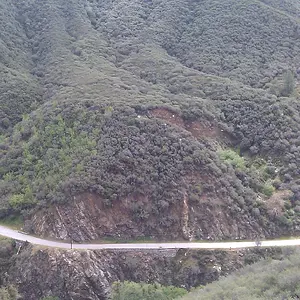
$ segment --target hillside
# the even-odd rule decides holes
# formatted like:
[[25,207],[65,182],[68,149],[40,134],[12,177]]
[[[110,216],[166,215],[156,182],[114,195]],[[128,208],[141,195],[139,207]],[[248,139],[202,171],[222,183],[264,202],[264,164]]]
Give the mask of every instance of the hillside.
[[22,215],[26,229],[39,235],[78,240],[100,239],[106,237],[125,239],[139,238],[178,239],[238,239],[296,234],[299,230],[300,196],[299,168],[300,164],[299,133],[300,127],[298,81],[300,62],[300,48],[299,5],[297,1],[190,1],[176,0],[114,1],[72,0],[24,1],[6,0],[1,3],[0,40],[1,53],[0,68],[2,80],[0,84],[0,218]]
[[[113,286],[112,300],[119,300],[124,299],[128,300],[149,299],[170,300],[174,299],[181,300],[228,300],[239,299],[243,300],[294,299],[299,299],[299,276],[298,272],[299,266],[299,250],[290,248],[284,250],[282,254],[275,257],[264,259],[249,266],[246,266],[226,277],[222,277],[218,280],[214,282],[193,290],[188,295],[186,290],[172,286],[162,286],[156,283],[148,284],[130,282],[126,281],[122,283],[117,282]],[[214,267],[220,270],[222,267]]]
[[[186,290],[172,286],[162,286],[156,283],[149,284],[143,283],[126,282],[121,283],[117,282],[113,286],[112,300],[119,300],[124,299],[128,300],[149,299],[170,300],[174,299],[181,300],[228,300],[239,299],[243,300],[294,299],[299,299],[299,250],[290,248],[284,250],[280,255],[269,257],[251,265],[246,266],[235,272],[214,282],[198,288],[194,289],[188,294]],[[222,270],[221,266],[215,266],[215,269]]]
[[296,252],[280,260],[272,260],[268,259],[246,267],[225,278],[223,278],[218,281],[208,285],[203,288],[194,291],[180,299],[185,300],[194,300],[198,299],[205,300],[220,300],[239,299],[243,300],[254,299],[258,300],[271,299],[298,299],[300,294],[299,287],[299,275],[298,271],[299,265],[299,252]]

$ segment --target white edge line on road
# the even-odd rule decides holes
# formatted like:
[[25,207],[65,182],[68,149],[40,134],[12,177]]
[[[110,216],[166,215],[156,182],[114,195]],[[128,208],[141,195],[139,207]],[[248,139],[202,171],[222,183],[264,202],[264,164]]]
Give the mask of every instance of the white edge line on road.
[[[109,244],[81,243],[83,244],[72,243],[72,249],[99,250],[103,249],[110,250],[116,250],[120,249],[127,250],[137,250],[170,249],[206,249],[210,250],[219,249],[236,249],[257,247],[257,243],[254,241],[237,241],[231,242],[225,241],[227,242],[181,242],[159,243],[147,243]],[[71,248],[71,244],[63,241],[52,241],[35,237],[0,225],[0,235],[13,239],[22,241],[26,241],[35,245],[50,247],[69,249]],[[295,246],[300,246],[300,239],[290,239],[288,240],[269,240],[261,241],[259,247],[272,247]]]

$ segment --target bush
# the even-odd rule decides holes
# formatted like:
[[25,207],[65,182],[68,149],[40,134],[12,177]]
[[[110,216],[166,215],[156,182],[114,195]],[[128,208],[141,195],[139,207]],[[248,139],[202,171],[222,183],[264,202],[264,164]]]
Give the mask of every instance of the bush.
[[12,208],[18,211],[25,209],[32,206],[36,204],[36,201],[33,199],[26,196],[28,195],[24,194],[14,194],[16,195],[12,195],[9,199],[8,202]]
[[268,183],[266,183],[262,186],[261,191],[262,193],[268,197],[271,197],[275,191],[275,189],[273,185]]
[[161,300],[170,300],[175,299],[188,293],[185,289],[172,286],[163,286],[157,283],[151,284],[141,283],[137,283],[125,281],[121,283],[118,282],[113,284],[112,293],[112,300],[154,300],[152,299]]
[[241,170],[245,169],[245,162],[244,158],[239,155],[236,151],[230,149],[228,150],[222,150],[218,152],[219,155],[221,160],[222,160],[226,163],[231,165],[235,168]]

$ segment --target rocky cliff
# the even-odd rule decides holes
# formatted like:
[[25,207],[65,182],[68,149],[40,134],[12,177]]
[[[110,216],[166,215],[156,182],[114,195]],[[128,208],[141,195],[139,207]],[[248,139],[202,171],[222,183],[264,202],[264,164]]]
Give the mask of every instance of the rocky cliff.
[[[254,239],[258,236],[262,238],[280,236],[292,231],[291,229],[270,222],[264,223],[256,218],[240,212],[233,213],[230,207],[225,207],[219,204],[217,209],[207,198],[201,205],[190,203],[185,206],[184,199],[180,205],[171,207],[165,214],[159,217],[167,219],[170,217],[173,223],[171,227],[162,223],[158,223],[154,217],[143,220],[136,219],[134,214],[130,209],[131,201],[137,201],[137,199],[125,199],[121,202],[108,208],[103,205],[103,201],[98,195],[85,193],[76,197],[75,201],[70,205],[56,205],[50,209],[39,211],[31,220],[27,221],[24,229],[29,232],[33,232],[41,236],[68,240],[72,238],[75,241],[100,240],[104,238],[113,238],[117,240],[132,240],[141,238],[159,240],[185,239],[189,240],[198,239],[208,240],[237,239]],[[139,198],[138,200],[146,206],[149,205],[148,200]]]
[[14,246],[2,247],[1,256],[2,265],[1,270],[1,283],[5,285],[10,284],[16,285],[23,299],[38,300],[46,296],[55,296],[60,299],[73,300],[87,299],[92,300],[104,300],[109,299],[110,287],[114,281],[125,280],[140,282],[157,282],[167,285],[174,285],[189,288],[211,282],[247,264],[252,263],[262,257],[274,256],[280,256],[281,250],[263,249],[226,252],[218,251],[192,251],[188,250],[168,251],[84,251],[46,249],[18,243]]

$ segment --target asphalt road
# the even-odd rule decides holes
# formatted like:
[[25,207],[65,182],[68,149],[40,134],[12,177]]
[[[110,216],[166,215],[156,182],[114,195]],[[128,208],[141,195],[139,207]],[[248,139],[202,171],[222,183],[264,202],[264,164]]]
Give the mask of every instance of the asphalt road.
[[[109,244],[105,243],[101,244],[89,243],[73,243],[72,245],[73,249],[88,249],[93,250],[100,249],[109,249],[114,250],[118,249],[131,250],[138,249],[136,250],[149,249],[218,249],[236,249],[257,247],[257,243],[254,241],[248,241],[246,242],[241,241],[237,242],[181,242],[159,243],[147,243]],[[17,240],[24,241],[37,245],[60,248],[70,249],[70,243],[56,241],[52,241],[35,237],[18,231],[13,230],[4,226],[0,226],[0,235]],[[271,240],[261,241],[260,247],[272,247],[295,246],[300,246],[300,239],[289,239],[287,240]]]

